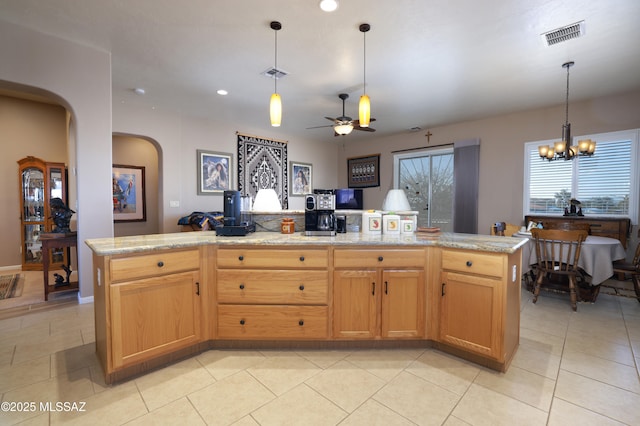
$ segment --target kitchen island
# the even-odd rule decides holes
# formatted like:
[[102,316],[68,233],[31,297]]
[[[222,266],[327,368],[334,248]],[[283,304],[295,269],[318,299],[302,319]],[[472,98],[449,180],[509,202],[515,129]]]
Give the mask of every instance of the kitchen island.
[[448,233],[426,234],[370,235],[358,233],[339,234],[334,237],[308,237],[300,233],[286,235],[273,232],[258,232],[242,237],[217,237],[212,231],[96,239],[84,242],[93,250],[94,297],[97,350],[108,384],[211,348],[352,348],[435,347],[500,371],[506,371],[518,345],[521,272],[521,248],[527,239]]

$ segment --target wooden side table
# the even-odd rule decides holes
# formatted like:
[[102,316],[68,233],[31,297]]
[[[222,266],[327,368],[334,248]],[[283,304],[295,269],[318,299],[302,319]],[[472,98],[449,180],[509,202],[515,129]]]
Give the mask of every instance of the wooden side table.
[[76,265],[77,263],[77,232],[71,233],[43,233],[40,235],[40,239],[42,246],[43,272],[44,276],[44,293],[45,301],[47,301],[49,293],[64,291],[79,290],[79,285],[78,281],[69,282],[65,282],[61,284],[56,284],[52,289],[49,285],[49,269],[51,256],[50,254],[50,250],[56,248],[67,248],[76,247]]

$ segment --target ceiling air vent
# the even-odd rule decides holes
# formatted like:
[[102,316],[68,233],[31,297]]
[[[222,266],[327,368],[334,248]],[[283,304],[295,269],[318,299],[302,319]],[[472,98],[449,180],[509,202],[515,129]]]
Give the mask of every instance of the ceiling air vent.
[[579,22],[562,27],[542,34],[543,37],[548,46],[550,46],[585,35],[585,20]]
[[261,75],[263,75],[271,78],[280,79],[288,75],[289,73],[281,69],[274,68],[272,67],[262,72]]

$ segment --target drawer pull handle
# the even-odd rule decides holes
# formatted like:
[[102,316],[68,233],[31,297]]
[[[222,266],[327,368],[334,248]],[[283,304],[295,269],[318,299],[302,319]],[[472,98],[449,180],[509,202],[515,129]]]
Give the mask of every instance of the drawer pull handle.
[[243,319],[241,319],[240,322],[241,325],[245,325],[245,320]]
[[302,283],[299,287],[299,288],[302,292],[304,289],[305,288],[303,284]]
[[382,262],[384,260],[383,257],[384,256],[379,256],[378,259],[378,261]]
[[385,281],[385,294],[388,294],[388,281]]
[[305,258],[304,256],[300,256],[299,260],[302,262],[306,259]]
[[242,291],[245,287],[244,283],[243,282],[242,284],[239,285],[239,287]]
[[375,282],[372,282],[372,295],[375,295]]
[[304,324],[304,320],[300,319],[302,320],[299,320],[298,324],[300,325],[298,326],[303,326]]
[[196,295],[200,295],[200,283],[198,282],[195,283],[196,287]]
[[241,255],[238,257],[239,261],[243,261],[244,260],[244,256],[242,255]]
[[446,283],[442,283],[441,290],[441,296],[444,296],[445,294],[445,287]]
[[164,266],[164,262],[163,261],[159,261],[157,264],[158,267],[162,267]]
[[473,261],[467,261],[466,264],[467,267],[471,267],[473,263],[471,262]]

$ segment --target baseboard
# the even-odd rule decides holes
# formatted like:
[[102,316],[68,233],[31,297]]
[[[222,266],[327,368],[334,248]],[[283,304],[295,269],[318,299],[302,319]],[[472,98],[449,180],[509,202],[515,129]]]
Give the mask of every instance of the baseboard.
[[84,297],[80,297],[79,292],[78,295],[78,303],[81,304],[93,303],[94,301],[94,296]]
[[0,267],[0,272],[4,271],[15,270],[21,270],[22,266],[20,265],[14,265],[12,266],[4,266]]

